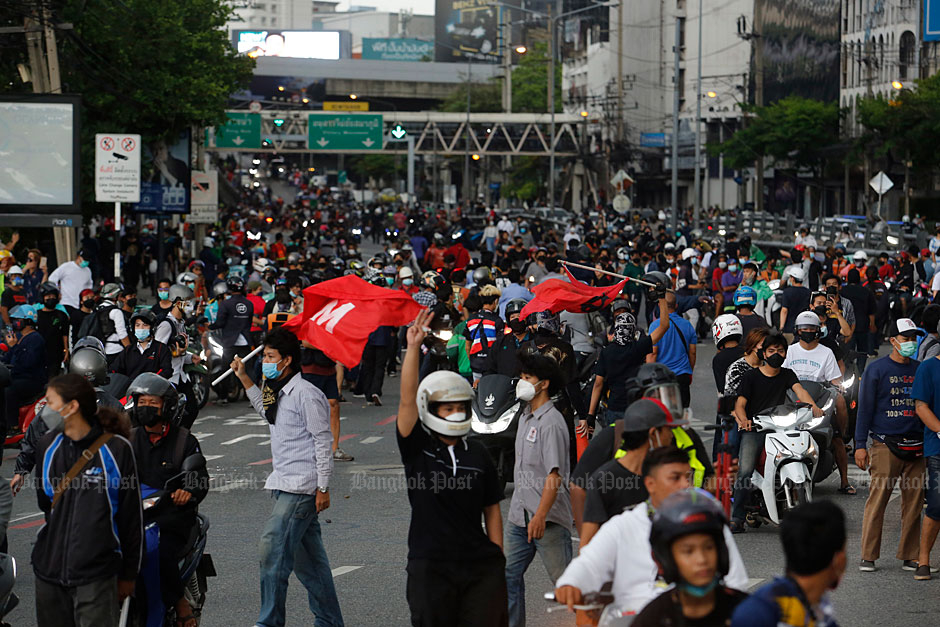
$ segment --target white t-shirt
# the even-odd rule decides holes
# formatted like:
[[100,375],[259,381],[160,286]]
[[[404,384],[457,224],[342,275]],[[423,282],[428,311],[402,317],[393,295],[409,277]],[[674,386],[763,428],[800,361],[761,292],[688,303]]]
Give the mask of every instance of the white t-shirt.
[[805,350],[798,342],[789,346],[784,367],[792,369],[800,380],[807,380],[817,382],[830,382],[843,377],[837,361],[831,349],[825,346],[817,345],[813,350]]
[[58,285],[60,290],[61,302],[64,306],[76,308],[80,307],[80,292],[86,289],[92,289],[93,285],[92,275],[89,268],[83,268],[73,261],[69,261],[57,267],[49,277],[49,281]]
[[[122,340],[129,337],[128,332],[127,323],[123,313],[119,308],[114,308],[109,313],[109,317],[115,328],[115,332],[106,338],[105,347],[106,355],[111,355],[119,353],[123,351],[124,347]],[[137,341],[135,335],[133,342]]]
[[938,271],[934,274],[931,286],[931,291],[940,291],[940,271]]

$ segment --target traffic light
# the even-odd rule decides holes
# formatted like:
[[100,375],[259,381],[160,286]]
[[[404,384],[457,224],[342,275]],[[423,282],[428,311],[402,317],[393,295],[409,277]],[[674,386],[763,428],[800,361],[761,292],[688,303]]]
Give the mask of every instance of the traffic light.
[[399,140],[403,139],[407,135],[407,131],[405,130],[401,124],[397,124],[390,132],[393,138]]
[[285,123],[284,119],[277,118],[279,119],[274,119],[273,122],[276,127],[280,127]]

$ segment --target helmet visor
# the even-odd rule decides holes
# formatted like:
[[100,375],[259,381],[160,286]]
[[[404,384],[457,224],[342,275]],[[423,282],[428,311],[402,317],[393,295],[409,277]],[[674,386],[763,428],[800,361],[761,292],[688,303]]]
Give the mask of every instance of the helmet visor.
[[646,390],[644,397],[658,400],[668,409],[674,422],[678,422],[682,420],[684,407],[682,401],[680,388],[678,383],[665,383]]

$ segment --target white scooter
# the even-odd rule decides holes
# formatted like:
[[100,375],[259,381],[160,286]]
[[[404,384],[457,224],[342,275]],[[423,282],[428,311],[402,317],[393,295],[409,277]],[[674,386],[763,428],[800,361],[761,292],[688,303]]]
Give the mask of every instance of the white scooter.
[[755,428],[766,433],[762,471],[760,461],[752,476],[752,487],[759,492],[761,504],[748,508],[747,521],[750,526],[759,526],[763,521],[778,524],[786,512],[812,500],[814,474],[820,461],[821,447],[814,437],[814,432],[826,432],[831,429],[830,422],[834,406],[834,398],[822,407],[824,416],[814,418],[811,405],[803,403],[790,403],[771,408],[753,418]]

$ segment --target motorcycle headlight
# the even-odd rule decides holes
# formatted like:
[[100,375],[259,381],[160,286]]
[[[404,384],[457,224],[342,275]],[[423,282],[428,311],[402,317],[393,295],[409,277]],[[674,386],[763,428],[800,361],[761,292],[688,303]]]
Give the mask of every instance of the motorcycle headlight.
[[482,434],[489,434],[500,433],[504,431],[509,427],[519,408],[519,403],[517,402],[503,413],[495,422],[489,423],[483,423],[475,412],[472,413],[472,420],[471,427],[474,432]]
[[453,336],[453,332],[450,330],[441,330],[433,334],[437,337],[444,342],[448,342]]
[[788,448],[774,440],[771,440],[772,444],[776,451],[774,458],[775,463],[779,463],[782,459],[786,458],[793,457],[793,455]]
[[818,458],[819,454],[818,448],[814,439],[810,437],[810,444],[805,456],[811,459],[815,462]]
[[853,374],[847,379],[842,382],[841,386],[843,390],[847,390],[851,388],[854,384],[856,380],[856,375]]

